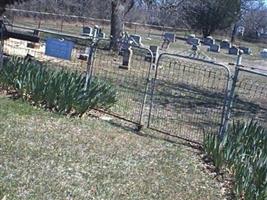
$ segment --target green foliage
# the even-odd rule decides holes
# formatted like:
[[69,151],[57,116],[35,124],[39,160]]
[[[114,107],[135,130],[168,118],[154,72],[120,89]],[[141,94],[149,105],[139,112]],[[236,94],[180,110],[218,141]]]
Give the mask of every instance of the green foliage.
[[77,72],[72,72],[61,70],[56,70],[48,69],[44,66],[36,62],[30,62],[24,59],[18,58],[13,58],[5,64],[0,77],[1,82],[6,86],[10,86],[15,89],[19,97],[31,102],[32,104],[64,114],[78,115],[81,116],[87,111],[93,108],[101,108],[106,109],[113,105],[116,101],[116,92],[112,86],[95,78],[87,85],[87,89],[85,91],[85,77]]
[[224,166],[232,170],[235,180],[234,190],[237,196],[246,199],[263,200],[267,198],[267,132],[256,122],[252,121],[248,123],[240,123],[234,124],[221,141],[217,136],[211,134],[207,134],[204,139],[204,149],[214,162],[216,168],[220,169]]

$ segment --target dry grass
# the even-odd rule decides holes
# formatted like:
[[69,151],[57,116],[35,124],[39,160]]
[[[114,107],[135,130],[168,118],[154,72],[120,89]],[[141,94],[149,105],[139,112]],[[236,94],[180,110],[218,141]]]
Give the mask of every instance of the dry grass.
[[188,148],[179,144],[152,138],[157,136],[146,131],[144,134],[152,137],[139,136],[129,130],[116,125],[114,119],[109,122],[94,118],[72,119],[37,110],[22,102],[9,100],[5,97],[0,97],[0,142],[0,199],[5,196],[9,199],[127,199],[186,199],[190,200],[197,199],[221,199],[219,184],[209,175],[202,171],[203,167],[197,155]]

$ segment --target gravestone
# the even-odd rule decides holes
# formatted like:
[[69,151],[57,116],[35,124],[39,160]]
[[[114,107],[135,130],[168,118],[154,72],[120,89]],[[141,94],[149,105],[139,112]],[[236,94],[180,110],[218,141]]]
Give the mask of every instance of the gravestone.
[[83,27],[82,29],[81,36],[87,36],[92,37],[94,33],[94,29],[90,27]]
[[200,39],[196,38],[192,38],[191,41],[191,45],[193,45],[200,46],[201,42],[200,44]]
[[187,40],[187,44],[192,45],[192,39],[195,39],[197,37],[193,34],[189,34],[191,35],[188,35]]
[[220,48],[223,49],[230,49],[232,47],[231,43],[227,40],[223,40],[220,44]]
[[207,51],[219,53],[220,51],[220,45],[216,44],[214,44],[210,45],[211,46],[207,49],[209,50]]
[[78,55],[78,59],[85,61],[87,60],[91,49],[89,48],[91,47],[86,47],[85,52]]
[[63,59],[67,60],[71,60],[72,51],[74,47],[74,43],[70,41],[67,41],[54,38],[48,38],[46,41],[45,51],[45,55],[49,56]]
[[231,46],[233,47],[229,48],[229,52],[227,52],[231,55],[238,55],[239,53],[239,48],[235,47],[237,46]]
[[[153,61],[152,62],[155,63],[156,63],[157,60],[159,55],[159,47],[157,46],[150,46],[150,48],[149,48],[151,51],[153,55]],[[145,56],[145,61],[151,62],[151,58],[151,54],[150,53],[146,53],[148,54]]]
[[168,41],[172,43],[175,42],[176,38],[176,35],[174,33],[166,32],[165,34],[164,32],[163,40],[170,40]]
[[204,39],[203,41],[204,45],[208,45],[208,46],[216,44],[215,43],[215,39],[212,38],[214,37],[209,36],[205,38]]
[[132,58],[133,52],[130,46],[128,49],[123,52],[123,60],[122,65],[119,66],[120,69],[127,69],[127,71],[130,67],[131,60]]
[[130,35],[129,40],[133,42],[135,44],[133,45],[142,46],[142,39],[140,35]]
[[250,48],[246,47],[240,47],[238,48],[242,50],[244,54],[251,55],[252,54],[252,50]]
[[260,53],[260,54],[263,59],[267,59],[267,49],[263,49]]

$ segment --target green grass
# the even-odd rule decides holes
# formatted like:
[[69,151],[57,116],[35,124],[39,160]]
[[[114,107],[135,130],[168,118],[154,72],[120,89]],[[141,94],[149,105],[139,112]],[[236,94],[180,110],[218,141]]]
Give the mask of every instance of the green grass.
[[21,101],[13,101],[5,97],[0,97],[0,159],[0,199],[5,196],[9,199],[129,199],[221,199],[219,184],[209,175],[203,171],[203,167],[196,153],[190,149],[177,143],[172,143],[159,139],[152,139],[156,135],[145,130],[144,135],[152,137],[139,136],[124,127],[116,126],[114,119],[110,122],[105,121],[95,118],[86,117],[81,119],[64,117],[36,109]]

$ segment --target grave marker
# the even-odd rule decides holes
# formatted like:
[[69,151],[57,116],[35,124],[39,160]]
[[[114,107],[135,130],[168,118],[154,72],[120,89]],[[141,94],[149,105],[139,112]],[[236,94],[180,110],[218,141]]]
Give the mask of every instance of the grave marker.
[[238,55],[239,53],[239,48],[235,47],[237,46],[231,46],[233,47],[229,48],[229,52],[227,52],[231,55]]
[[204,38],[203,42],[205,46],[206,45],[210,46],[215,44],[215,39],[212,38],[214,37],[209,36],[205,38]]
[[94,33],[94,32],[93,28],[89,27],[83,27],[82,30],[81,35],[83,36],[87,36],[92,37]]
[[252,54],[252,50],[250,48],[246,47],[240,47],[238,48],[242,50],[244,54],[251,55]]
[[130,35],[129,40],[133,42],[134,44],[138,46],[142,46],[142,39],[140,35]]
[[119,66],[120,69],[124,69],[128,70],[130,67],[132,57],[133,53],[132,49],[131,48],[130,46],[128,49],[123,52],[123,60],[122,65]]
[[174,42],[176,41],[176,35],[173,33],[166,32],[165,34],[164,32],[163,40],[168,40],[168,41],[173,43]]
[[267,49],[263,49],[260,53],[261,57],[265,59],[267,59]]
[[220,44],[220,48],[223,49],[230,49],[232,47],[231,43],[227,40],[223,40]]
[[216,44],[212,44],[214,45],[210,45],[210,48],[209,46],[208,51],[213,52],[219,53],[220,51],[220,45]]
[[68,41],[52,38],[48,38],[46,42],[45,51],[45,55],[50,56],[67,60],[71,60],[71,56],[74,45],[74,43],[70,41]]

